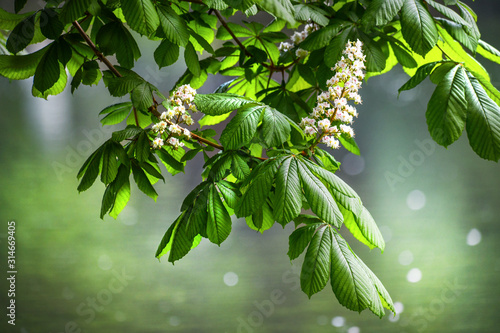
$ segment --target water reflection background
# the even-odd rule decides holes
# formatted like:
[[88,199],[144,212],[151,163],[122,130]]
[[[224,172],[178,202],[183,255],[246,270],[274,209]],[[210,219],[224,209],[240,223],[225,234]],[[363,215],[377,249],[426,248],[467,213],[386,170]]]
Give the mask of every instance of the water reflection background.
[[[108,135],[96,118],[97,111],[116,101],[107,96],[103,87],[79,89],[74,96],[65,93],[46,102],[29,97],[29,82],[0,82],[1,113],[5,120],[0,123],[2,177],[0,181],[0,219],[17,221],[17,324],[14,330],[2,320],[8,332],[146,332],[494,332],[498,324],[500,252],[499,214],[500,184],[498,164],[481,160],[471,151],[465,135],[447,150],[430,142],[425,122],[425,108],[433,86],[427,85],[397,97],[396,90],[407,78],[403,72],[397,70],[389,75],[369,79],[362,89],[364,102],[355,125],[362,158],[342,152],[335,153],[344,166],[339,175],[358,192],[381,228],[387,243],[386,252],[370,251],[343,231],[353,248],[381,279],[393,297],[399,315],[378,319],[368,312],[354,313],[339,305],[329,287],[309,300],[299,289],[300,259],[291,265],[286,255],[288,236],[293,228],[276,226],[262,235],[248,229],[244,222],[235,219],[231,236],[220,248],[206,241],[174,266],[154,258],[156,247],[166,229],[176,216],[182,199],[200,179],[201,160],[190,161],[185,175],[167,178],[166,185],[159,183],[156,187],[160,195],[157,204],[145,197],[134,186],[131,202],[116,221],[107,216],[103,222],[97,217],[103,188],[99,185],[81,194],[76,193],[76,170],[93,148]],[[158,82],[163,91],[168,91],[183,68],[173,68],[156,72],[150,51],[138,65],[138,71]],[[484,1],[476,5],[484,38],[495,46],[495,14],[500,12],[495,1]],[[499,66],[489,66],[494,84],[499,85]],[[6,248],[6,230],[0,230],[0,247]],[[0,289],[6,291],[7,283],[2,278]],[[207,87],[201,92],[210,92],[213,88]],[[215,78],[214,86],[223,79]]]

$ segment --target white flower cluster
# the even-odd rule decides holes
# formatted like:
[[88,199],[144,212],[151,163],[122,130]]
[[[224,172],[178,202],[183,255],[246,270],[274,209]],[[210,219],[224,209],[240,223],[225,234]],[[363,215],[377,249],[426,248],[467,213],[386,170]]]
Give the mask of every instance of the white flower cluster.
[[176,149],[185,145],[177,137],[183,136],[189,140],[191,137],[191,132],[185,128],[181,127],[180,124],[192,125],[194,122],[189,112],[188,111],[197,112],[196,107],[193,103],[196,90],[189,85],[182,85],[169,97],[167,110],[161,114],[160,121],[152,126],[152,131],[158,135],[153,141],[153,149],[159,149],[165,144],[164,135],[167,135],[166,139],[166,143],[172,146]]
[[[309,34],[319,29],[318,25],[314,23],[306,23],[304,30],[300,32],[296,31],[290,38],[293,43],[285,42],[281,42],[278,48],[282,52],[286,52],[291,50],[295,46],[299,44],[308,37]],[[300,58],[304,58],[308,55],[308,51],[298,48],[295,53],[296,57]]]
[[365,61],[365,56],[362,50],[363,43],[358,40],[354,42],[349,41],[343,51],[343,56],[336,64],[332,71],[335,71],[335,75],[327,81],[328,90],[321,93],[317,98],[317,104],[312,113],[307,117],[303,118],[300,124],[306,134],[309,135],[319,136],[317,142],[321,142],[334,149],[339,148],[339,142],[337,139],[343,134],[349,137],[354,137],[354,131],[350,125],[358,114],[355,107],[347,103],[350,99],[356,104],[361,104],[362,100],[358,92],[364,77]]

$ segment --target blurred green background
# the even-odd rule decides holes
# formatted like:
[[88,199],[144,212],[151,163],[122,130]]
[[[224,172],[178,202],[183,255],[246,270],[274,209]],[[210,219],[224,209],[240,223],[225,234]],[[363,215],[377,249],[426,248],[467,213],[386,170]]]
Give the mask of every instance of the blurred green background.
[[[377,250],[370,251],[342,230],[355,251],[379,277],[391,294],[399,314],[379,319],[367,311],[357,314],[339,305],[329,286],[310,300],[298,288],[301,259],[291,264],[286,254],[292,223],[284,230],[278,225],[261,235],[249,229],[242,220],[234,220],[232,234],[220,248],[206,241],[174,265],[154,259],[155,250],[165,231],[178,214],[183,197],[200,181],[201,158],[189,162],[185,172],[155,186],[160,195],[156,204],[133,186],[131,201],[116,221],[108,216],[102,221],[98,216],[104,187],[100,184],[78,195],[76,172],[89,154],[110,135],[111,129],[101,127],[96,113],[118,100],[109,97],[104,86],[79,88],[73,96],[67,91],[46,101],[30,97],[31,80],[12,82],[0,77],[0,166],[0,253],[2,276],[6,276],[7,221],[16,220],[17,258],[16,327],[8,325],[4,314],[0,324],[0,332],[45,333],[76,332],[490,332],[498,332],[500,301],[500,225],[500,181],[498,164],[481,160],[471,151],[465,134],[447,150],[431,142],[425,123],[426,104],[434,87],[430,82],[397,98],[397,90],[408,78],[399,68],[389,74],[369,79],[361,91],[364,101],[355,124],[356,138],[362,152],[361,158],[340,150],[334,154],[343,164],[339,175],[357,191],[381,228],[387,244],[384,254]],[[135,70],[166,93],[183,72],[181,65],[159,71],[153,61],[153,49],[145,51]],[[498,35],[500,7],[497,1],[467,2],[479,13],[479,25],[485,40],[500,49]],[[496,86],[500,87],[500,66],[484,61]],[[207,85],[198,92],[210,92],[225,79],[211,76]],[[2,278],[0,284],[2,306],[6,306],[7,280]],[[3,8],[10,9],[12,5],[2,1]]]

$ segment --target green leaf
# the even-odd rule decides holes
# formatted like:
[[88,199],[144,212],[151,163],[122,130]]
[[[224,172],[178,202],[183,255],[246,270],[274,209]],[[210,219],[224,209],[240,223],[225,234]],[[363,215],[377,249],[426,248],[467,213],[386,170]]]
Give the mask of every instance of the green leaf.
[[102,110],[99,114],[106,114],[106,116],[100,120],[103,125],[112,125],[117,124],[123,121],[127,117],[130,112],[132,107],[132,103],[128,102],[123,102],[125,103],[120,103],[109,106]]
[[330,192],[321,181],[320,179],[311,172],[303,160],[302,159],[297,161],[298,163],[300,179],[304,191],[304,195],[313,212],[320,218],[326,222],[340,228],[342,224],[343,217],[335,201]]
[[280,164],[281,164],[282,158],[271,158],[266,161],[264,166],[256,170],[260,172],[254,171],[247,179],[251,181],[250,185],[249,185],[238,204],[235,210],[237,217],[246,217],[254,213],[264,205],[272,187],[274,178]]
[[397,43],[391,42],[390,44],[399,63],[403,66],[409,68],[414,68],[418,66],[417,62],[415,60],[411,54],[407,52],[404,48],[398,45]]
[[249,143],[256,133],[259,120],[264,109],[262,106],[253,106],[242,109],[240,109],[234,118],[233,117],[221,134],[220,140],[225,149],[236,150]]
[[293,5],[291,4],[290,0],[261,0],[257,3],[262,9],[276,17],[284,20],[288,22],[292,26],[296,24],[294,17],[295,16],[294,9]]
[[[344,21],[340,21],[336,20],[332,24],[311,33],[304,41],[299,44],[300,47],[306,50],[312,51],[323,48],[329,44],[329,43],[338,33],[342,29],[348,24]],[[345,45],[344,43],[343,49]]]
[[322,167],[328,171],[332,172],[332,173],[338,170],[340,166],[340,162],[336,161],[334,157],[328,152],[316,147],[315,152],[316,153],[312,156],[314,157],[322,163],[317,163]]
[[195,77],[199,77],[201,73],[201,69],[199,60],[195,50],[192,43],[190,41],[186,46],[185,48],[184,57],[186,64],[189,70]]
[[40,19],[43,24],[41,22],[40,27],[41,31],[44,36],[50,39],[56,39],[60,36],[64,29],[64,25],[59,19],[57,12],[51,8],[45,8],[41,13],[41,17]]
[[76,20],[84,15],[85,12],[91,4],[93,0],[67,0],[61,10],[60,19],[63,23],[69,23]]
[[304,260],[300,276],[300,280],[301,288],[309,298],[314,294],[322,290],[326,285],[330,277],[330,254],[332,251],[332,240],[331,227],[324,225],[317,230],[312,239],[307,250]]
[[365,13],[362,18],[362,21],[368,24],[373,24],[379,26],[385,25],[393,19],[401,9],[403,5],[404,1],[402,0],[372,0],[368,6]]
[[320,226],[325,225],[322,223],[314,223],[299,228],[294,231],[289,237],[289,250],[287,254],[291,260],[293,260],[300,256],[310,242],[313,236],[316,231]]
[[199,123],[201,129],[204,126],[209,126],[218,124],[222,122],[228,118],[231,114],[231,112],[217,116],[211,116],[206,114],[197,122]]
[[368,308],[380,316],[383,316],[382,304],[378,296],[378,293],[371,279],[366,272],[364,267],[345,241],[333,228],[330,228],[332,235],[331,254],[331,283],[332,289],[338,300],[342,305],[351,310],[360,312],[365,309]]
[[137,110],[147,111],[154,103],[153,98],[153,89],[151,85],[147,82],[143,82],[135,87],[132,92],[131,97],[132,102],[134,106]]
[[12,53],[16,53],[26,48],[31,42],[34,36],[35,32],[35,13],[22,21],[18,24],[16,26],[9,35],[6,44],[6,48]]
[[434,68],[439,62],[432,62],[426,64],[419,67],[414,75],[402,86],[398,89],[398,95],[403,91],[409,90],[414,88],[422,82],[431,73]]
[[126,19],[128,25],[134,30],[140,34],[148,36],[152,35],[160,25],[160,20],[158,14],[152,1],[150,0],[128,0],[121,3],[121,7],[124,15]]
[[342,57],[342,52],[345,48],[346,43],[348,42],[349,36],[351,32],[351,27],[347,27],[347,28],[343,30],[340,34],[333,38],[326,48],[324,55],[324,62],[326,66],[330,67],[334,67],[337,62]]
[[240,108],[245,105],[252,104],[258,104],[258,102],[246,97],[238,95],[226,93],[215,93],[213,94],[197,94],[194,99],[194,102],[198,110],[205,114],[212,116],[224,115],[232,111]]
[[354,139],[355,138],[349,137],[345,134],[343,134],[338,138],[341,144],[350,152],[356,155],[360,155],[360,150],[357,144]]
[[[179,162],[183,155],[179,157],[181,149],[175,150],[167,148],[163,148],[159,150],[155,150],[155,152],[166,167],[167,171],[173,175],[176,175],[177,173],[184,172],[185,163]],[[179,160],[175,157],[171,154],[178,154]]]
[[136,142],[135,151],[135,155],[138,161],[140,162],[144,162],[148,159],[150,152],[150,142],[147,133],[144,131],[139,134],[139,135]]
[[366,208],[364,206],[361,213],[356,216],[349,211],[343,210],[341,205],[340,209],[343,213],[344,219],[344,224],[349,230],[355,238],[372,249],[376,247],[380,248],[383,253],[385,246],[385,242],[373,218]]
[[456,40],[473,52],[475,52],[477,48],[478,44],[478,39],[467,34],[464,27],[461,25],[446,19],[440,18],[436,18],[435,20],[440,23],[441,26]]
[[27,0],[15,0],[15,6],[14,4],[15,10],[16,14],[17,13],[23,9],[26,4]]
[[135,136],[144,131],[142,128],[132,125],[128,125],[125,129],[118,131],[112,133],[112,140],[118,142],[135,137]]
[[239,191],[233,184],[223,180],[220,181],[216,183],[217,187],[222,195],[224,199],[224,203],[228,205],[229,207],[234,209],[236,207],[239,197],[240,196]]
[[473,57],[466,52],[458,42],[454,40],[446,30],[439,26],[438,25],[438,30],[442,40],[438,41],[438,45],[442,51],[446,54],[446,56],[456,62],[462,62],[465,64],[465,68],[476,73],[475,75],[480,76],[484,79],[488,81],[490,80],[489,74],[483,66]]
[[96,41],[104,55],[110,55],[115,54],[120,65],[126,68],[132,68],[134,65],[134,61],[140,58],[141,54],[140,50],[134,38],[125,26],[121,22],[115,21],[107,24],[100,28],[97,34]]
[[362,260],[357,257],[359,263],[363,268],[370,279],[374,285],[379,295],[381,303],[382,303],[383,307],[384,307],[393,312],[394,315],[396,315],[396,312],[394,307],[393,302],[389,294],[381,282],[377,277],[366,265]]
[[269,107],[265,107],[262,122],[262,128],[264,140],[265,144],[269,147],[274,147],[279,146],[288,139],[291,131],[290,124],[288,123],[292,122],[289,118],[274,109]]
[[366,56],[366,67],[368,72],[381,72],[386,66],[386,57],[378,44],[365,34],[359,31],[359,35],[363,44],[364,53]]
[[169,228],[162,239],[160,243],[155,256],[159,259],[166,254],[170,252],[168,261],[173,263],[186,255],[199,240],[195,241],[196,236],[192,236],[187,230],[187,226],[190,216],[190,211],[183,211],[181,214]]
[[14,56],[15,55],[0,55],[0,75],[12,80],[22,80],[30,77],[34,75],[37,67],[44,55],[51,47],[51,45],[49,45],[31,54]]
[[132,168],[134,179],[139,189],[144,193],[156,201],[158,195],[148,178],[140,166],[139,167],[136,163],[132,163]]
[[468,102],[467,107],[467,120],[466,129],[470,144],[473,150],[482,158],[498,162],[500,158],[500,109],[498,105],[492,101],[476,78],[471,74],[467,72],[465,84],[465,94]]
[[50,47],[39,62],[35,72],[34,81],[33,86],[42,93],[52,87],[58,80],[60,76],[60,67],[58,59],[57,42],[53,42]]
[[103,151],[102,146],[92,154],[84,164],[80,170],[78,174],[79,179],[83,173],[83,177],[80,182],[77,189],[79,192],[83,192],[92,186],[100,171],[101,160]]
[[302,159],[303,162],[309,169],[314,175],[323,180],[324,184],[325,184],[337,203],[353,213],[357,217],[362,211],[363,207],[361,201],[359,197],[354,190],[341,179],[333,173],[326,170],[318,166],[310,161],[306,159]]
[[160,69],[163,67],[169,66],[173,64],[178,60],[179,54],[179,46],[173,43],[166,39],[160,43],[160,44],[154,53],[154,58]]
[[302,190],[298,172],[297,161],[291,157],[286,159],[285,159],[276,175],[276,187],[274,199],[273,215],[275,220],[284,226],[300,214],[302,203]]
[[118,163],[117,158],[111,145],[109,140],[104,146],[103,151],[102,158],[102,162],[101,181],[106,185],[112,182],[116,177],[118,173]]
[[232,158],[231,171],[235,177],[241,180],[245,179],[250,173],[250,168],[249,168],[247,163],[238,153],[234,153],[233,155],[232,153]]
[[304,4],[300,4],[295,5],[295,19],[297,20],[307,22],[305,21],[311,20],[321,26],[325,26],[329,24],[329,20],[327,17],[328,13],[320,8],[313,5]]
[[207,234],[210,241],[218,245],[219,245],[229,236],[231,229],[231,219],[227,211],[222,202],[215,186],[212,185],[210,188],[210,192],[208,202],[208,213]]
[[161,27],[165,35],[172,43],[185,47],[188,43],[190,34],[184,21],[171,7],[161,5],[157,7],[158,9],[158,14],[160,21]]
[[402,33],[405,40],[415,52],[423,56],[424,56],[435,46],[438,39],[438,33],[436,26],[432,17],[422,0],[406,0],[403,5],[401,19]]
[[127,180],[120,188],[117,192],[114,204],[110,212],[109,211],[109,215],[115,219],[117,218],[120,213],[124,208],[127,204],[130,198],[131,193],[130,188],[130,183],[127,178]]
[[453,69],[449,71],[443,79],[438,85],[431,98],[428,104],[428,109],[426,113],[427,122],[429,131],[433,139],[439,144],[446,147],[458,139],[461,135],[465,126],[467,103],[465,96],[465,85],[466,75],[463,69],[462,65],[456,65]]
[[30,12],[19,14],[18,14],[11,13],[7,11],[2,8],[0,8],[0,29],[10,31],[14,29],[16,25],[17,25],[22,21],[28,17],[34,14],[34,12]]
[[500,64],[500,51],[495,48],[489,44],[482,40],[479,40],[478,45],[477,51],[480,55],[489,60],[498,63],[496,64]]
[[443,5],[432,0],[426,0],[426,3],[430,5],[440,13],[454,22],[459,24],[465,27],[469,27],[469,23],[463,19],[460,15],[451,9]]

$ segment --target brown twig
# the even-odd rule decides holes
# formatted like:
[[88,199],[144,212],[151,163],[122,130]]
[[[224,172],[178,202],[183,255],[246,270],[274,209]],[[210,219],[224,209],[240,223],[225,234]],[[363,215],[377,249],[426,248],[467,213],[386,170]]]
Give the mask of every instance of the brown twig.
[[79,21],[74,21],[72,24],[78,31],[82,37],[93,51],[99,59],[99,60],[105,64],[114,75],[118,77],[122,77],[122,76],[116,68],[109,61],[97,48],[90,38],[83,29],[78,22]]

